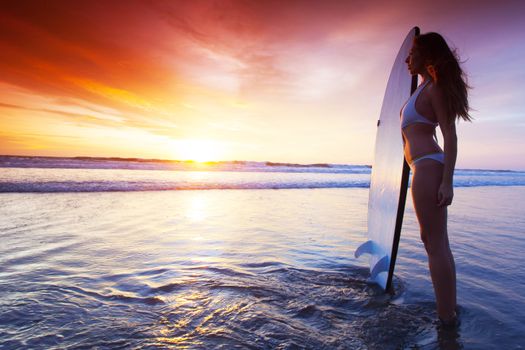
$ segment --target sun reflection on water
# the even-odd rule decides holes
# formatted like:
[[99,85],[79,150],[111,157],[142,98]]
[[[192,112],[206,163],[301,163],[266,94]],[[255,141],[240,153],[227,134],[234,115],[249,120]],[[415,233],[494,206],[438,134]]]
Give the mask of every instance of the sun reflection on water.
[[187,206],[186,213],[186,217],[195,222],[199,222],[203,221],[207,218],[209,211],[209,200],[205,194],[199,193],[189,198],[189,202]]
[[233,319],[245,310],[251,305],[245,302],[236,302],[229,304],[225,304],[223,298],[199,291],[194,289],[178,296],[173,301],[173,307],[168,314],[164,314],[161,318],[159,322],[162,328],[158,330],[159,336],[155,337],[159,343],[177,345],[177,349],[185,349],[203,344],[201,339],[211,336],[223,336],[232,333],[227,324],[224,324],[225,320]]
[[[244,303],[237,303],[221,307],[213,308],[208,307],[206,302],[201,305],[192,305],[193,312],[188,312],[184,319],[171,323],[165,319],[163,323],[164,328],[158,331],[160,335],[156,339],[158,342],[177,345],[177,349],[185,349],[199,345],[204,343],[199,339],[212,336],[226,336],[232,333],[227,324],[223,326],[224,320],[233,319],[237,315],[243,312],[249,306]],[[201,319],[195,324],[195,318]]]

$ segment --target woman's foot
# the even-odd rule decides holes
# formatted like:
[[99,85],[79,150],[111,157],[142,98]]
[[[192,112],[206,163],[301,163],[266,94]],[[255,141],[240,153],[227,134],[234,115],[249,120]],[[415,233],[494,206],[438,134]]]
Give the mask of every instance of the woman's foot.
[[460,320],[455,312],[454,314],[451,318],[445,319],[441,319],[443,318],[439,317],[439,327],[445,330],[453,330],[458,328],[460,324]]

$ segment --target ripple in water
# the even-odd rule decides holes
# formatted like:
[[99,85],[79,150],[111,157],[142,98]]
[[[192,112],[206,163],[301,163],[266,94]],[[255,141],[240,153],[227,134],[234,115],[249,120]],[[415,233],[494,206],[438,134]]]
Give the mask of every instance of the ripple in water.
[[[368,273],[366,269],[350,266],[340,266],[333,272],[294,268],[275,261],[240,265],[236,269],[201,265],[186,267],[183,278],[170,278],[168,268],[157,268],[145,271],[86,279],[80,284],[81,279],[69,276],[56,283],[47,281],[18,285],[2,284],[2,294],[10,297],[3,299],[0,317],[6,348],[114,348],[209,348],[286,349],[304,348],[319,349],[396,349],[408,346],[417,336],[422,337],[433,332],[433,305],[396,305],[396,301],[366,281]],[[403,293],[401,282],[396,279],[397,301]]]
[[[518,224],[513,223],[505,230],[482,208],[494,198],[492,189],[475,190],[476,202],[484,204],[474,211],[470,201],[462,203],[459,189],[456,219],[450,218],[459,270],[462,311],[461,336],[436,331],[433,293],[413,213],[407,216],[404,239],[394,282],[396,293],[393,298],[367,283],[368,272],[350,258],[365,229],[367,191],[345,190],[233,191],[76,194],[2,194],[0,223],[0,349],[234,349],[460,349],[462,342],[469,349],[483,349],[495,345],[511,349],[521,344],[521,309],[519,255],[522,250]],[[491,256],[486,253],[495,247],[504,249],[505,255]],[[497,208],[509,209],[509,217],[521,218],[510,210],[515,200]],[[478,232],[470,222],[483,223],[486,232]],[[512,189],[505,197],[523,198],[519,191]],[[511,267],[519,273],[511,275],[505,272]],[[488,263],[490,279],[483,272]]]

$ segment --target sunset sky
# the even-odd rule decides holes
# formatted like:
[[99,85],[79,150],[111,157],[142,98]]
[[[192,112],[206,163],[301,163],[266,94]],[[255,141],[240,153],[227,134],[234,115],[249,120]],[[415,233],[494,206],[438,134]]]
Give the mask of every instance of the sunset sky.
[[459,147],[457,168],[525,169],[525,20],[525,1],[266,1],[145,1],[13,1],[0,2],[0,154],[20,155],[128,157],[207,160],[243,160],[310,163],[372,164],[377,119],[392,62],[405,35],[416,24],[423,32],[438,31],[458,50],[470,82],[474,123],[460,122],[458,127]]

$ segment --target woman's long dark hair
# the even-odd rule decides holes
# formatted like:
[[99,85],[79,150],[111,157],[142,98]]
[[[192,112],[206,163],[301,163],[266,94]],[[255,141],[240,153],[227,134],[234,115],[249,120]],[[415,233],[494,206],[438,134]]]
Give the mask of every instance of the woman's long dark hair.
[[440,34],[431,32],[417,36],[414,40],[414,43],[425,63],[436,85],[440,87],[445,98],[447,114],[450,122],[454,122],[457,118],[461,118],[467,121],[473,121],[469,113],[470,108],[469,106],[467,89],[470,88],[466,82],[466,77],[459,64],[459,60],[455,52],[450,49],[445,40]]

